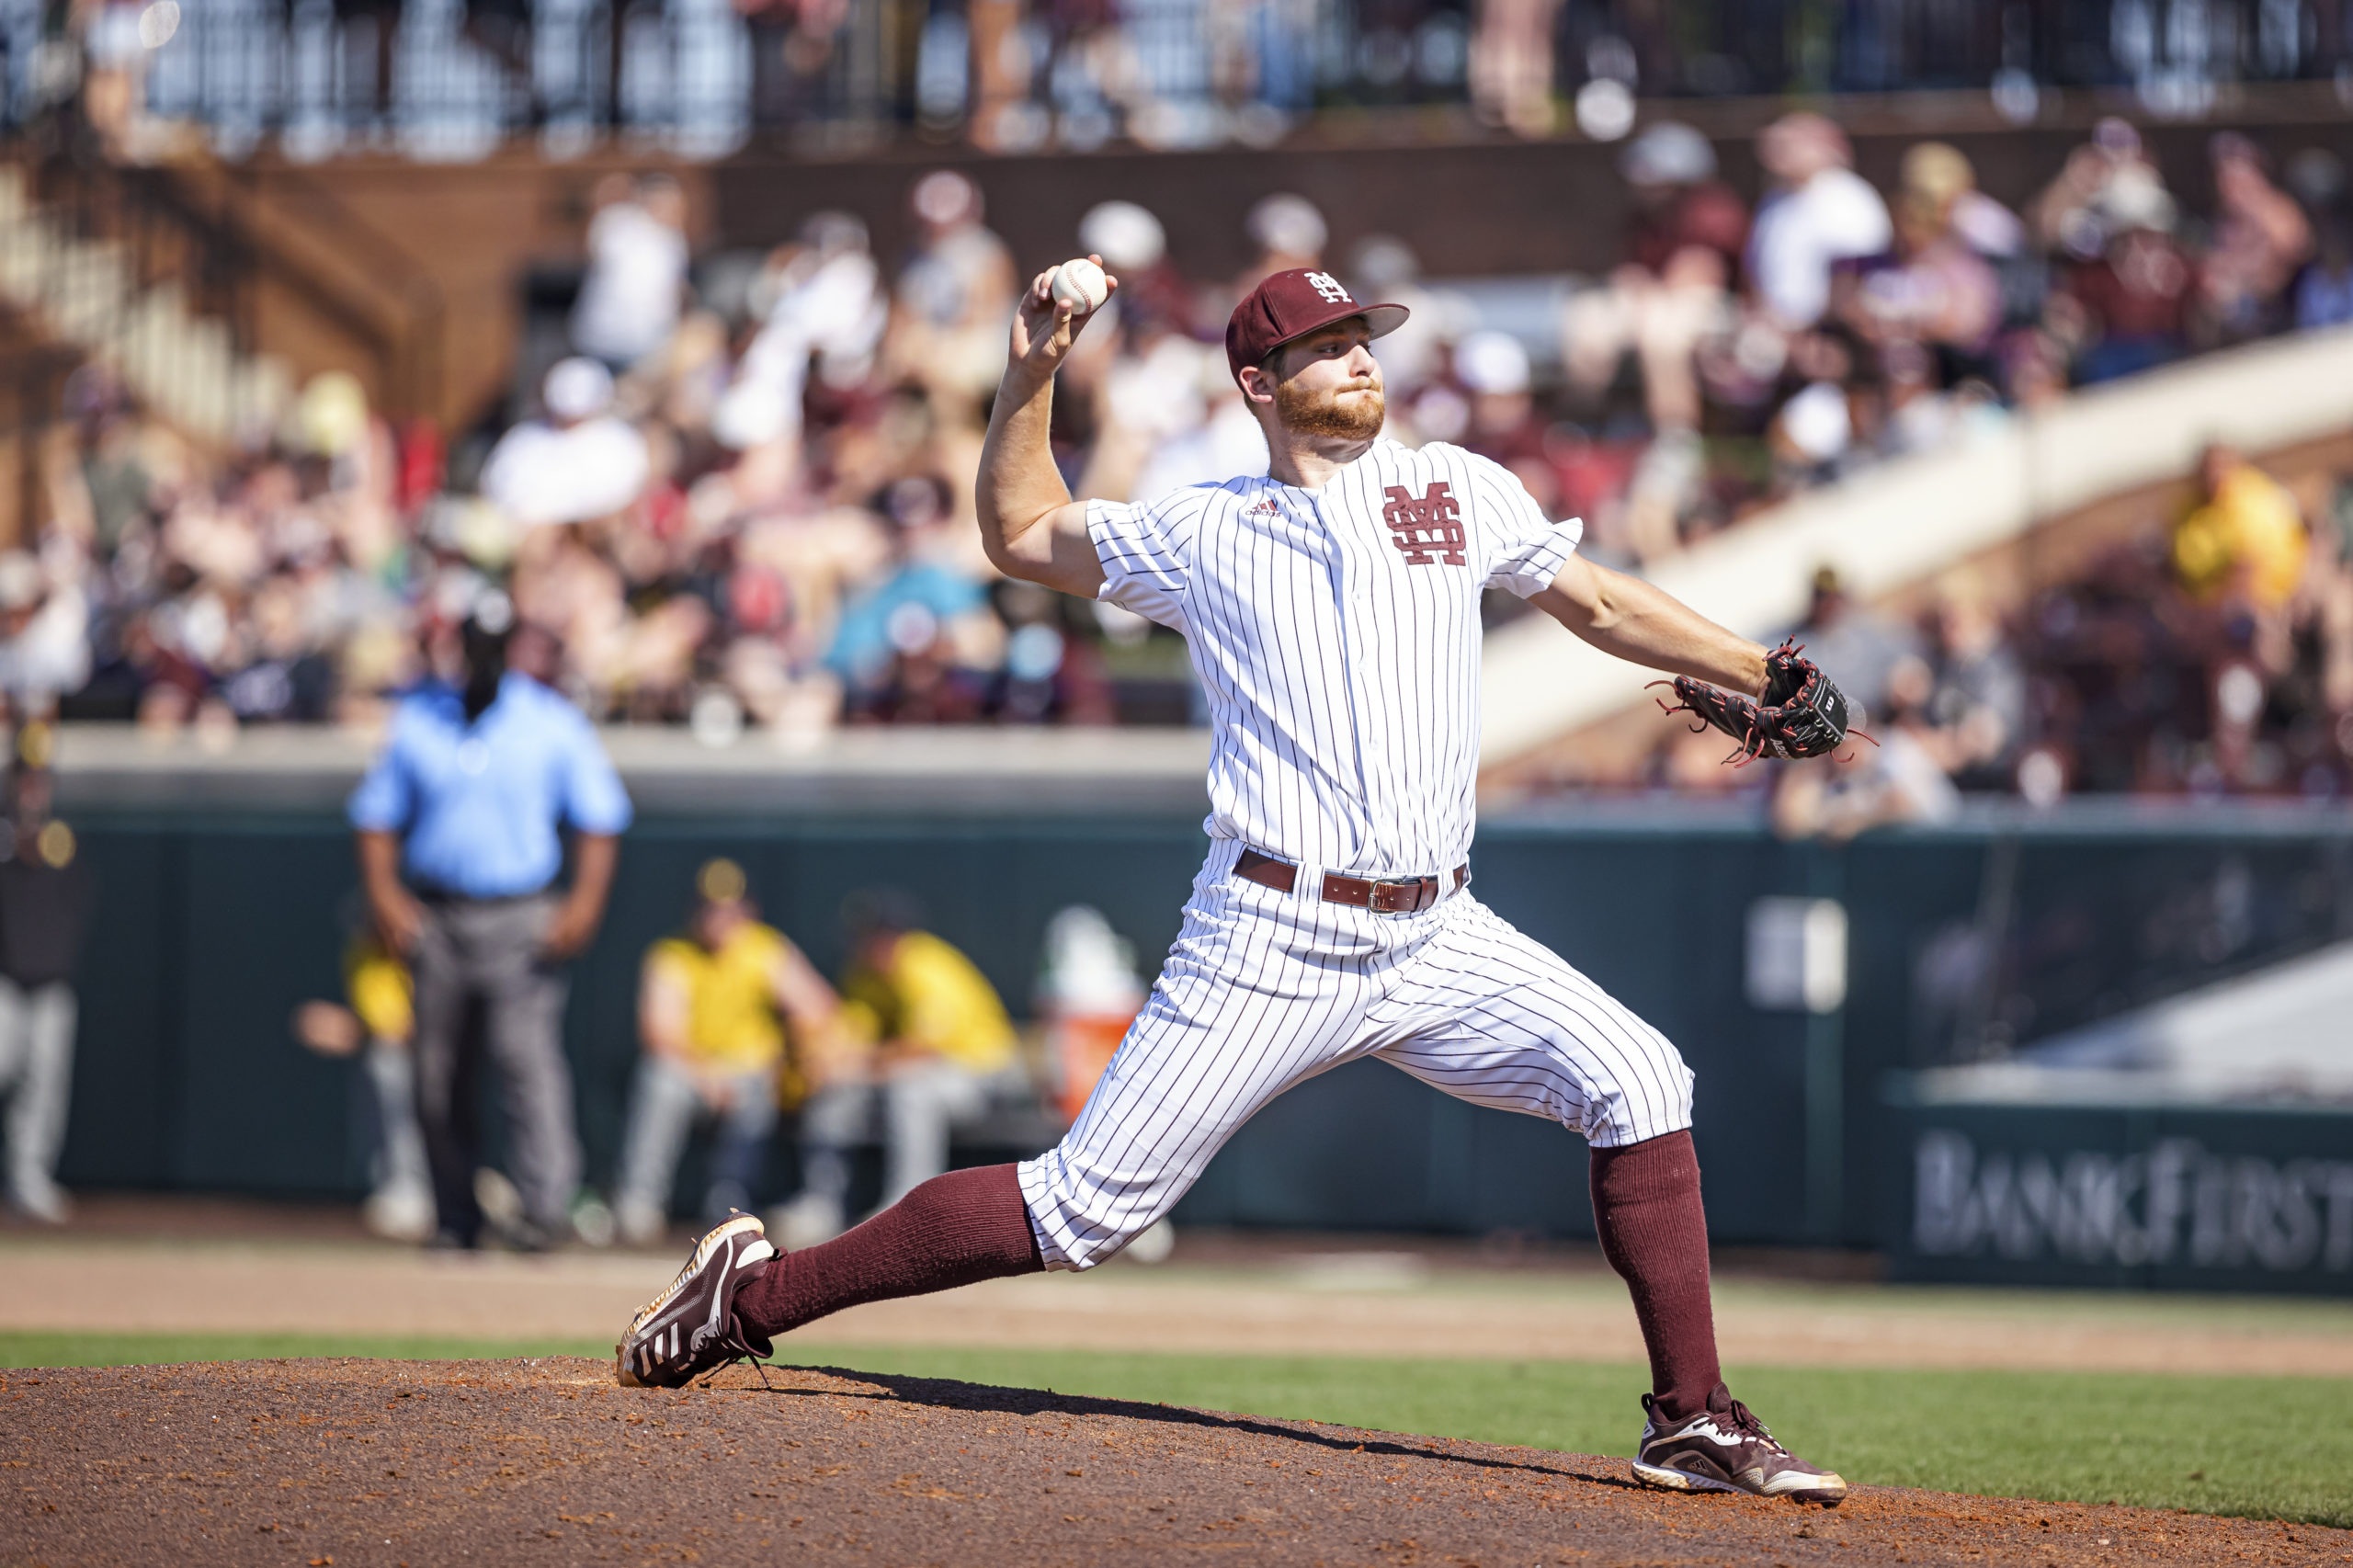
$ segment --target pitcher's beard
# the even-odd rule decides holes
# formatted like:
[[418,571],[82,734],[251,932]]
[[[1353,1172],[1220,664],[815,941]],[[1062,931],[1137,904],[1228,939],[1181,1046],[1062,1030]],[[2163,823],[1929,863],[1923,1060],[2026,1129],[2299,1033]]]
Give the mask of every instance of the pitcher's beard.
[[1284,427],[1308,435],[1348,440],[1367,440],[1381,434],[1385,419],[1385,396],[1378,385],[1341,389],[1318,394],[1300,388],[1295,381],[1282,381],[1275,387],[1277,414]]

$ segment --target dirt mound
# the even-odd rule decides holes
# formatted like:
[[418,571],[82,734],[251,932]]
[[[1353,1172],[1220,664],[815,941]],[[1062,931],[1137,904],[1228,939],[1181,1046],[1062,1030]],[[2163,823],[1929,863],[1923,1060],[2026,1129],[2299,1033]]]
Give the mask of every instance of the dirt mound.
[[449,1363],[318,1360],[0,1373],[0,1562],[374,1565],[664,1560],[750,1562],[850,1554],[878,1563],[1143,1563],[1219,1555],[1253,1563],[1809,1562],[2353,1562],[2353,1533],[2169,1514],[1863,1487],[1836,1512],[1732,1497],[1682,1497],[1635,1489],[1622,1460],[942,1381],[801,1369],[730,1369],[708,1388],[679,1392],[620,1391],[604,1364],[568,1359]]

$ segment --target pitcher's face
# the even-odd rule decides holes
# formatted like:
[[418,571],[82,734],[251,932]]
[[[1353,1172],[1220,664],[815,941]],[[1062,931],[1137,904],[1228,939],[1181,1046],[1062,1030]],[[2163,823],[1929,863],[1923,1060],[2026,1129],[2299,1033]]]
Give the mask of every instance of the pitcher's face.
[[1351,440],[1368,440],[1381,432],[1385,419],[1385,396],[1381,369],[1370,348],[1370,334],[1361,318],[1352,318],[1324,328],[1285,346],[1271,358],[1268,369],[1281,378],[1274,382],[1275,417],[1283,427],[1302,434]]

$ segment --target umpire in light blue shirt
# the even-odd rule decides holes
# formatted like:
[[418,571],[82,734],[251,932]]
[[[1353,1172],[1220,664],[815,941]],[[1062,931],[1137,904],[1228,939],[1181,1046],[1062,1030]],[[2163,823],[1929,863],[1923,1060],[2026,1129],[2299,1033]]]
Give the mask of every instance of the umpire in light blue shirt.
[[[478,1077],[484,1057],[498,1078],[498,1102],[508,1121],[508,1165],[524,1204],[524,1228],[511,1240],[529,1250],[551,1245],[563,1232],[582,1165],[561,1028],[566,989],[560,965],[589,943],[601,919],[631,801],[585,717],[556,692],[506,665],[514,612],[505,596],[488,592],[478,600],[461,632],[462,678],[425,683],[396,708],[387,745],[348,802],[370,910],[388,945],[406,957],[415,974],[417,1099],[438,1207],[437,1247],[472,1248],[483,1228],[472,1179],[479,1157]],[[567,893],[554,890],[563,857],[560,830],[568,824],[575,834],[574,878]]]

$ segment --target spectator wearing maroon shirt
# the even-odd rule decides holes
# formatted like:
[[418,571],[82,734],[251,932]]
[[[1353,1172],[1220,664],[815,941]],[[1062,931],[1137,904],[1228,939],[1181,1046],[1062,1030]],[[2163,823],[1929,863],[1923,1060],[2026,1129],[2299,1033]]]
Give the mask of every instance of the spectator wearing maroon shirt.
[[2075,363],[2076,380],[2088,385],[2166,363],[2183,352],[2194,274],[2188,259],[2172,238],[2176,206],[2154,176],[2128,168],[2113,176],[2097,206],[2109,236],[2101,255],[2072,270],[2063,295],[2082,317],[2073,328],[2084,337]]
[[1655,277],[1664,276],[1676,254],[1694,245],[1722,256],[1728,274],[1738,267],[1748,236],[1747,206],[1732,187],[1718,177],[1714,148],[1699,131],[1677,121],[1659,121],[1631,142],[1618,163],[1628,183],[1631,207],[1626,224],[1625,262]]
[[1697,431],[1702,408],[1695,358],[1702,340],[1730,325],[1730,285],[1749,233],[1746,207],[1715,175],[1714,149],[1698,131],[1677,122],[1661,121],[1634,140],[1619,160],[1631,196],[1625,259],[1603,287],[1586,291],[1568,303],[1562,321],[1563,359],[1572,383],[1589,398],[1598,397],[1613,381],[1630,350],[1641,365],[1646,411],[1654,433]]
[[1500,329],[1486,328],[1466,335],[1454,350],[1454,376],[1470,398],[1469,419],[1460,442],[1469,449],[1516,470],[1521,462],[1541,460],[1544,423],[1534,403],[1532,366],[1525,347]]

